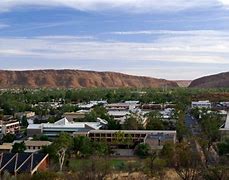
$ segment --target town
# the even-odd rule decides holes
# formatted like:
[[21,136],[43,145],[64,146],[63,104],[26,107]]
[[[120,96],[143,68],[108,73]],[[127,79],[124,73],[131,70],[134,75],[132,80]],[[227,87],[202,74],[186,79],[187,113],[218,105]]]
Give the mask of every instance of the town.
[[[7,173],[18,176],[33,175],[40,175],[41,180],[47,176],[66,176],[84,179],[113,179],[118,176],[131,179],[146,179],[150,177],[165,179],[208,179],[208,177],[225,179],[229,177],[228,165],[229,151],[229,92],[222,90],[185,89],[181,88],[169,89],[108,89],[97,88],[93,89],[25,89],[1,90],[0,99],[0,111],[1,143],[0,147],[1,157],[0,171],[3,176]],[[61,174],[55,174],[57,170]]]

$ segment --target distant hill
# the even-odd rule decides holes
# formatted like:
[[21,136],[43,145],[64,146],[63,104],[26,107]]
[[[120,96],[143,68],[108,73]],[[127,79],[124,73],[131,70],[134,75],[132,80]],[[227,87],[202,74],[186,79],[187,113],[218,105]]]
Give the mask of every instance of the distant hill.
[[147,77],[135,76],[112,72],[97,72],[93,71],[71,70],[41,70],[19,71],[10,71],[0,70],[0,88],[76,88],[87,87],[87,88],[94,87],[104,87],[108,88],[115,87],[128,87],[141,88],[146,87],[157,88],[166,86],[167,87],[178,87],[177,82],[168,81],[163,79],[159,79]]
[[226,73],[222,73],[214,75],[206,76],[195,80],[191,82],[190,86],[188,87],[197,88],[229,88],[229,72],[224,72]]
[[191,80],[176,80],[175,82],[177,83],[179,87],[187,87],[191,84]]

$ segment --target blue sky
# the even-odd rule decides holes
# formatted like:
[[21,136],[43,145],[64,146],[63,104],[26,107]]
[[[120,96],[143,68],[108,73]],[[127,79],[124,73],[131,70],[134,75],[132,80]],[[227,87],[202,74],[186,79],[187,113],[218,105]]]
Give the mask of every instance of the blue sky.
[[15,70],[36,69],[80,69],[104,71],[114,71],[137,75],[147,76],[170,79],[194,79],[205,75],[212,74],[229,70],[229,0],[159,0],[51,0],[0,0],[0,69],[11,69]]

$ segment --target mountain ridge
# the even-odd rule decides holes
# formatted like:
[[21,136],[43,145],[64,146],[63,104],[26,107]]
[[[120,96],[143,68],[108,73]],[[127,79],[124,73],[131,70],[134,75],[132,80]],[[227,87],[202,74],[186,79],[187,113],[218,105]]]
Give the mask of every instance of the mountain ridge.
[[0,70],[0,87],[3,88],[81,88],[86,87],[84,88],[103,87],[107,88],[122,87],[145,88],[149,87],[154,88],[158,88],[166,86],[169,87],[178,87],[177,82],[169,81],[164,79],[160,79],[143,76],[137,76],[114,72],[105,71],[107,72],[101,72],[85,70],[77,70],[63,69],[59,70],[51,69],[40,70]]
[[229,72],[224,72],[220,73],[212,75],[206,76],[193,80],[189,86],[191,88],[228,88],[229,86]]

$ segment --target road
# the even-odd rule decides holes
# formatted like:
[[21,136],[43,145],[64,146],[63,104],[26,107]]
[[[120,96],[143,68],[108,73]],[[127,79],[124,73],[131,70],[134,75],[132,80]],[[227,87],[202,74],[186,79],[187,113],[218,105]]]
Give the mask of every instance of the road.
[[[218,160],[218,156],[214,149],[212,147],[208,152],[208,156],[206,157],[204,159],[204,153],[197,140],[193,140],[189,143],[191,143],[192,150],[198,152],[203,155],[201,155],[202,161],[206,161],[206,159],[207,157],[207,163],[210,164],[215,164]],[[185,124],[191,135],[195,137],[200,137],[201,135],[201,129],[196,118],[195,118],[188,113],[185,117]]]
[[185,120],[185,124],[187,128],[191,134],[191,135],[196,136],[198,136],[200,133],[201,132],[200,129],[199,125],[196,119],[188,113],[187,115],[186,113]]

